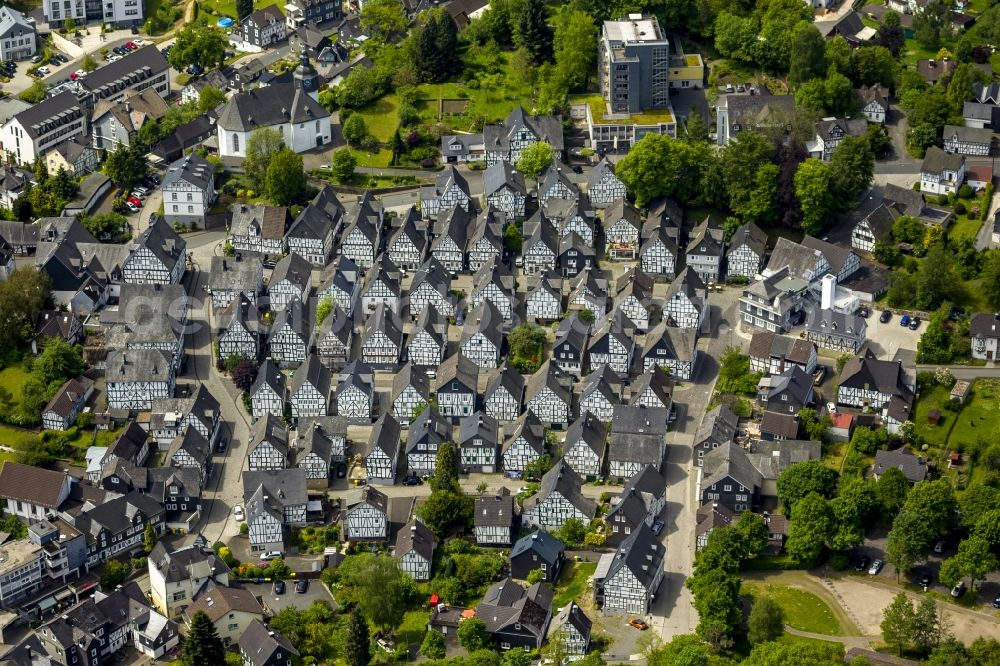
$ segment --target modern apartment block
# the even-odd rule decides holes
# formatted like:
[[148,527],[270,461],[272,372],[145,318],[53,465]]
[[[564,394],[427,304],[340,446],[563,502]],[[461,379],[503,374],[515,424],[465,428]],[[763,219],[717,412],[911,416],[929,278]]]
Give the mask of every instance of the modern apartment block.
[[144,19],[144,9],[142,0],[45,0],[43,4],[44,16],[52,28],[63,27],[66,20],[73,19],[78,26],[92,20],[118,27],[140,26]]
[[670,104],[669,96],[670,48],[669,41],[663,33],[655,16],[644,17],[639,14],[630,14],[626,20],[604,21],[599,50],[599,67],[600,87],[603,97],[610,105],[611,113],[636,114],[651,108],[668,108]]

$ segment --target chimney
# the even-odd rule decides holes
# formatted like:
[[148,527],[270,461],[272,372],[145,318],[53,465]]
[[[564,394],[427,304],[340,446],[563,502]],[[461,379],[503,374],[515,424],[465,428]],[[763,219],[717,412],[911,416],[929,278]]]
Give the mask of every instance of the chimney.
[[821,309],[827,310],[832,308],[837,282],[837,277],[831,274],[827,274],[822,278],[821,291]]

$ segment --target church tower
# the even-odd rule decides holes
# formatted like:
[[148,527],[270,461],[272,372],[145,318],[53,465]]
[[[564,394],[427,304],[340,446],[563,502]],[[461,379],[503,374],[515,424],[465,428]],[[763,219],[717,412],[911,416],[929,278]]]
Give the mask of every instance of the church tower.
[[300,57],[300,63],[293,72],[293,80],[296,88],[304,91],[313,99],[318,101],[318,95],[320,84],[320,78],[317,72],[310,62],[305,48],[303,48]]

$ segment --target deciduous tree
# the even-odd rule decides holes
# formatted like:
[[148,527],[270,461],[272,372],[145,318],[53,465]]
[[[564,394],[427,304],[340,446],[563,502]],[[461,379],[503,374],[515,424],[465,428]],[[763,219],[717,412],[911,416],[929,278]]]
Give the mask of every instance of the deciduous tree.
[[344,148],[335,152],[332,159],[331,170],[335,179],[340,183],[344,183],[348,182],[353,178],[355,169],[357,165],[357,159],[354,153],[350,149]]
[[521,154],[517,162],[517,168],[528,177],[533,179],[536,178],[548,168],[552,162],[554,155],[551,145],[544,141],[540,141],[532,144],[521,151]]
[[815,78],[823,77],[827,67],[827,63],[825,54],[826,46],[822,35],[813,23],[806,21],[797,23],[791,36],[792,46],[789,67],[789,78],[793,85],[798,85]]
[[477,617],[472,617],[464,620],[458,625],[457,638],[459,645],[471,653],[489,647],[490,643],[490,636],[484,621]]
[[265,181],[267,197],[277,206],[288,206],[295,202],[304,190],[306,183],[302,157],[289,149],[285,148],[277,152],[272,158],[267,168]]
[[225,59],[225,54],[228,44],[227,37],[220,29],[198,23],[188,23],[181,30],[168,56],[168,61],[173,68],[182,71],[190,65],[196,65],[210,70],[214,66],[221,66]]
[[748,620],[748,638],[752,644],[756,644],[776,640],[784,633],[784,618],[782,608],[768,595],[761,595],[754,598],[753,604]]
[[813,235],[821,232],[831,220],[831,215],[835,207],[830,171],[827,164],[815,158],[809,158],[800,164],[794,176],[795,193],[801,205],[802,215],[802,228],[805,233]]
[[804,563],[815,562],[821,557],[833,531],[834,525],[834,517],[827,500],[817,492],[812,492],[795,503],[795,515],[791,523],[790,533],[786,545],[786,550],[796,561]]
[[900,592],[883,612],[883,619],[881,626],[883,637],[886,643],[895,648],[900,655],[911,642],[914,625],[915,614],[912,603],[906,593]]
[[796,503],[811,493],[815,493],[825,498],[831,496],[836,489],[837,479],[837,473],[826,466],[822,461],[815,460],[794,464],[785,469],[779,476],[777,482],[777,490],[778,496],[786,515],[793,516]]
[[140,181],[146,174],[148,168],[144,152],[137,147],[132,147],[121,145],[108,156],[104,164],[104,171],[111,180],[120,185],[131,187]]
[[438,631],[430,628],[426,633],[420,648],[420,654],[429,659],[443,659],[446,655],[446,644],[444,635]]
[[265,190],[267,170],[272,158],[285,147],[284,141],[280,132],[270,127],[262,127],[252,131],[247,140],[243,169],[255,185],[257,190],[261,191]]

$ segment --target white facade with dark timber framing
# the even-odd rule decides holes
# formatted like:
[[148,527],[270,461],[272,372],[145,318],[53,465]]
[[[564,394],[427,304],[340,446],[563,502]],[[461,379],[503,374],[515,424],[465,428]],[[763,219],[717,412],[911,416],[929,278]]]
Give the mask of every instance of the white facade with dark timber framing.
[[428,405],[411,422],[407,433],[406,454],[408,471],[413,474],[420,473],[432,474],[435,470],[437,453],[440,446],[446,442],[451,440],[452,434],[451,424],[432,406]]
[[408,360],[418,367],[425,368],[437,368],[443,359],[447,344],[447,338],[448,320],[442,317],[433,305],[428,305],[422,311],[414,328],[411,333],[406,349]]
[[247,445],[249,452],[247,456],[249,470],[254,471],[283,469],[288,467],[288,433],[280,419],[273,415],[269,414],[255,422],[251,428],[250,435]]
[[562,314],[562,306],[561,285],[559,279],[549,280],[543,276],[534,287],[530,287],[525,299],[526,314],[528,318],[537,322],[552,322],[558,320]]
[[594,580],[598,595],[603,599],[602,613],[606,614],[623,613],[644,615],[649,612],[656,594],[664,575],[665,546],[657,540],[649,526],[644,523],[622,545],[618,551],[604,556],[613,558],[605,576],[601,581]]
[[587,193],[594,206],[599,208],[611,206],[615,202],[627,196],[627,191],[625,185],[615,174],[613,166],[607,158],[602,158],[600,162],[594,167],[588,175],[587,181],[588,185]]
[[397,476],[397,470],[402,454],[399,423],[389,414],[384,414],[376,423],[372,431],[367,452],[364,457],[364,463],[367,474],[367,482],[390,485],[395,483]]
[[394,369],[398,366],[403,344],[403,335],[402,324],[397,314],[383,303],[378,303],[372,316],[368,319],[362,339],[361,355],[364,362],[374,367],[382,369]]
[[433,306],[439,314],[445,317],[451,317],[455,315],[456,307],[455,299],[451,291],[451,276],[438,260],[432,256],[418,269],[411,283],[408,297],[410,314],[412,318],[418,318],[429,305]]
[[267,341],[270,359],[281,366],[288,368],[296,367],[305,361],[309,344],[309,327],[310,323],[306,315],[304,304],[299,299],[293,299],[281,310],[277,312],[274,324],[269,332]]
[[388,498],[382,492],[371,486],[366,486],[349,492],[344,500],[346,507],[346,514],[344,520],[346,540],[350,542],[386,540],[389,534],[388,519]]
[[484,407],[486,414],[502,422],[512,422],[521,414],[524,389],[524,377],[505,362],[497,373],[488,384],[484,396]]
[[481,546],[509,547],[513,544],[515,535],[519,526],[514,499],[507,487],[501,487],[496,495],[483,494],[476,498],[474,512],[474,527],[477,544]]
[[564,383],[569,381],[569,377],[550,361],[546,361],[529,379],[526,385],[525,402],[527,410],[534,414],[542,423],[559,428],[568,424],[570,417],[572,394]]
[[729,242],[729,248],[727,252],[727,278],[742,277],[752,281],[763,268],[767,244],[767,236],[759,227],[752,222],[748,222],[735,231]]
[[251,401],[251,409],[254,419],[258,419],[270,414],[279,417],[284,415],[285,389],[285,377],[271,360],[267,359],[260,367],[257,378],[250,391]]
[[502,446],[502,463],[504,471],[523,473],[528,465],[539,459],[546,451],[543,426],[531,413],[525,413],[508,428],[505,428],[505,440]]
[[105,374],[107,383],[107,399],[109,408],[143,411],[151,409],[154,399],[172,397],[175,385],[175,368],[169,353],[156,349],[137,349],[125,351],[112,351],[108,356]]
[[453,167],[449,167],[437,176],[435,185],[422,187],[420,191],[420,198],[421,212],[424,218],[436,218],[441,211],[457,206],[461,207],[468,211],[471,207],[471,198],[469,186],[465,178]]
[[490,300],[500,312],[506,324],[511,324],[516,304],[515,290],[516,284],[514,277],[507,267],[498,259],[493,263],[485,266],[475,274],[473,282],[474,286],[471,298],[471,306],[475,307],[485,299]]
[[607,428],[595,415],[585,411],[568,429],[564,447],[564,459],[569,466],[573,470],[583,478],[596,479],[602,474],[607,450]]
[[419,520],[415,518],[400,528],[396,538],[394,555],[398,561],[400,569],[416,581],[427,581],[431,579],[431,574],[435,545],[434,534]]
[[392,414],[405,428],[424,406],[430,404],[430,393],[429,382],[425,373],[415,369],[412,363],[405,363],[394,376],[391,395],[392,405]]
[[154,216],[153,221],[139,237],[135,243],[131,253],[122,266],[123,283],[128,284],[158,284],[162,285],[179,283],[184,273],[187,256],[186,251],[186,243],[167,223],[162,217]]
[[400,268],[406,270],[417,270],[424,261],[424,254],[427,247],[427,240],[424,232],[417,228],[417,221],[420,215],[412,206],[403,216],[403,222],[389,237],[386,249],[390,259]]
[[542,478],[540,490],[537,494],[525,500],[522,515],[522,522],[525,527],[538,526],[550,531],[557,531],[568,519],[575,518],[588,524],[596,514],[596,504],[581,494],[582,478],[561,458]]
[[291,382],[289,400],[293,418],[326,416],[329,412],[331,379],[330,370],[322,364],[317,355],[312,354],[307,357],[306,361],[296,372]]
[[285,239],[290,253],[294,253],[300,255],[316,267],[321,268],[327,264],[332,252],[335,231],[343,224],[344,210],[331,187],[325,186],[298,215],[287,232]]
[[346,418],[349,422],[359,424],[370,424],[373,416],[374,406],[373,374],[371,368],[361,361],[354,361],[343,368],[340,372],[335,395],[338,415]]
[[459,419],[472,414],[476,407],[479,366],[459,353],[457,353],[447,359],[439,366],[435,389],[437,400],[438,408],[442,416],[451,419],[453,423],[458,423]]

